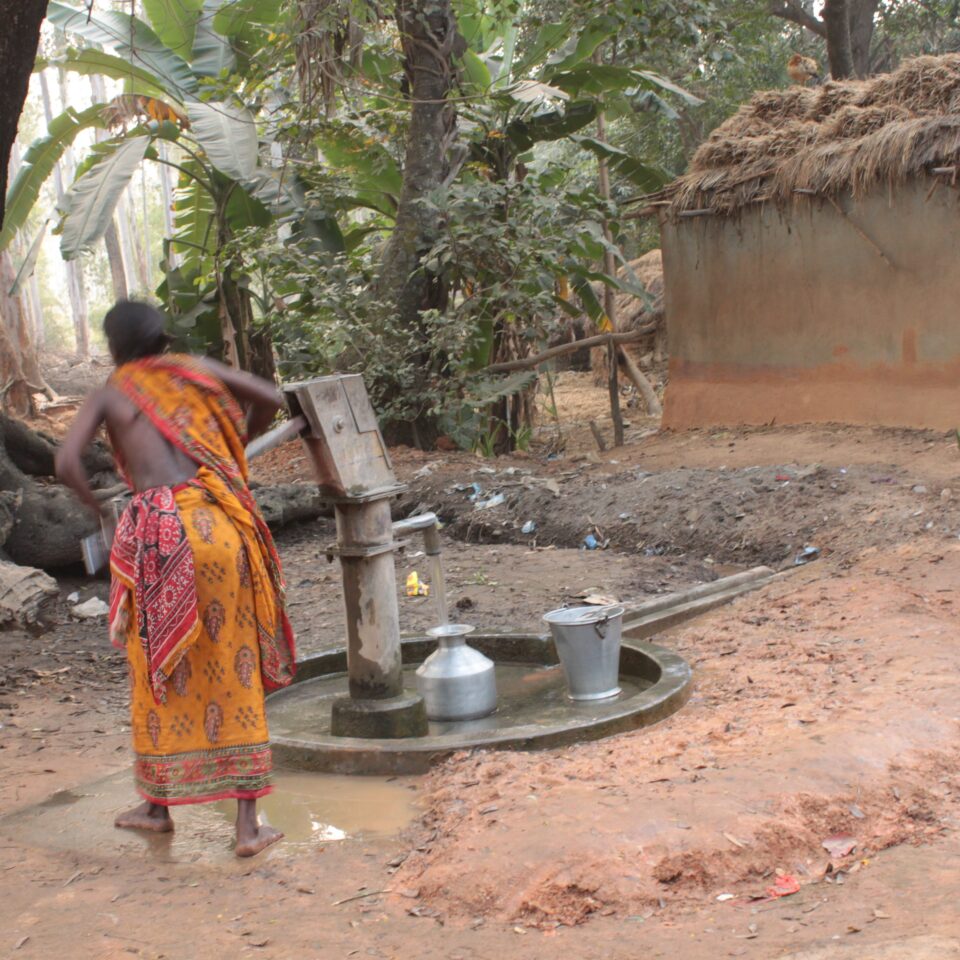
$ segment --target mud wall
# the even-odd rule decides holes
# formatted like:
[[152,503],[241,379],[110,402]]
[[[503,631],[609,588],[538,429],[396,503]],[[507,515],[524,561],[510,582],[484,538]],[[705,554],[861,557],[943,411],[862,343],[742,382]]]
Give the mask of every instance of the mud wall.
[[947,429],[960,424],[960,191],[927,181],[857,201],[840,201],[841,214],[830,202],[802,200],[786,212],[770,207],[747,209],[737,218],[695,217],[661,224],[671,379],[665,395],[664,426],[676,428],[711,425],[838,422]]

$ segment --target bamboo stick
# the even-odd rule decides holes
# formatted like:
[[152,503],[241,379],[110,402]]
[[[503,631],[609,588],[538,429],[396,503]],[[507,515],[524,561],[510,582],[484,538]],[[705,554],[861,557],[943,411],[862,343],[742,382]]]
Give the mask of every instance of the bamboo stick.
[[[624,441],[624,431],[619,394],[617,354],[617,345],[612,341],[608,341],[608,386],[614,434],[614,446],[622,446]],[[611,277],[616,276],[616,266],[612,250],[613,239],[608,220],[604,218],[602,227],[606,245],[603,256],[605,274]],[[612,333],[616,333],[618,329],[617,320],[616,299],[612,288],[607,284],[604,288],[604,311]],[[604,157],[598,156],[599,194],[609,204],[611,197],[608,165]],[[597,140],[602,143],[607,142],[605,117],[602,108],[597,115]],[[599,48],[595,53],[594,60],[598,64],[603,62]]]
[[618,345],[636,340],[650,333],[656,328],[657,324],[653,323],[631,331],[613,334],[607,333],[555,346],[533,356],[493,364],[478,372],[486,374],[494,374],[534,368],[557,356],[583,349],[599,346],[612,342]]

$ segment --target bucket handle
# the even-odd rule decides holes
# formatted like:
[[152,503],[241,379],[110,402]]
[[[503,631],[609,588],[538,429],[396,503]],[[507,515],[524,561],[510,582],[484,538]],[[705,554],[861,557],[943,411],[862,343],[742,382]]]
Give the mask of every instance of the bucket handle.
[[601,640],[605,639],[607,630],[611,617],[609,611],[617,609],[616,605],[610,605],[600,608],[598,612],[603,612],[601,619],[594,621],[593,626],[595,631]]

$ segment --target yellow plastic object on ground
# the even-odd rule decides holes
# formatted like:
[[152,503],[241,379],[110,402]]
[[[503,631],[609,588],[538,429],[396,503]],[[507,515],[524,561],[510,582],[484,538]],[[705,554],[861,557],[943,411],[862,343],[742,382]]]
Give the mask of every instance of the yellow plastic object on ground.
[[425,596],[429,596],[429,584],[420,580],[417,572],[413,571],[408,576],[406,580],[406,593],[408,597]]

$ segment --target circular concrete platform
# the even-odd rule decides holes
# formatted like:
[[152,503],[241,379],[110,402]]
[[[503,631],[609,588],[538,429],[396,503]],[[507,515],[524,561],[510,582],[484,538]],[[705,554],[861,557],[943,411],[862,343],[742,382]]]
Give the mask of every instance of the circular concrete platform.
[[[568,699],[562,674],[551,637],[529,634],[476,634],[472,635],[469,643],[495,661],[499,696],[497,712],[484,719],[457,723],[431,723],[428,737],[392,740],[333,737],[330,732],[331,701],[347,692],[346,652],[341,650],[314,655],[298,663],[297,683],[268,697],[267,708],[275,761],[280,765],[323,772],[357,774],[424,773],[433,761],[455,751],[483,747],[524,750],[546,748],[603,737],[656,723],[680,709],[691,693],[691,667],[675,653],[647,642],[623,641],[619,671],[622,693],[606,701],[575,702]],[[436,642],[428,637],[403,640],[402,650],[407,689],[415,689],[414,669],[436,648]]]

